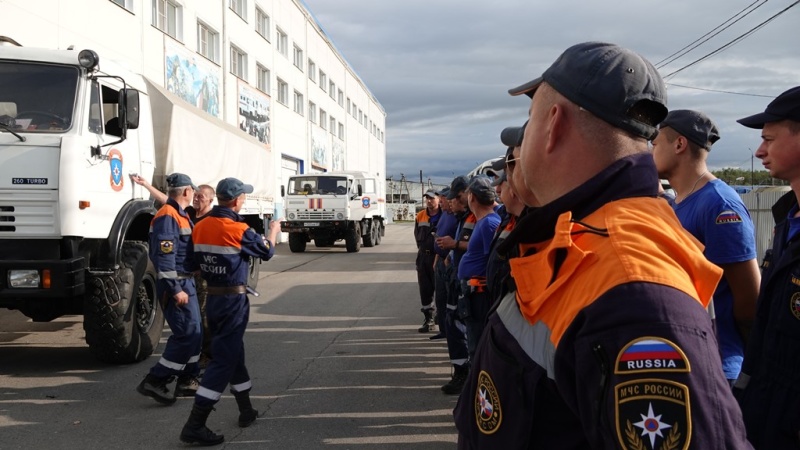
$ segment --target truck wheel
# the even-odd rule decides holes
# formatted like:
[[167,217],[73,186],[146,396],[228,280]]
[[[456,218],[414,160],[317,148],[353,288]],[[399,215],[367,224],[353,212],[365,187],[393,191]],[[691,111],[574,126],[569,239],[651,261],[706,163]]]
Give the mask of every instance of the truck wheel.
[[357,224],[354,229],[347,230],[345,237],[345,241],[346,247],[347,252],[359,252],[361,245],[362,239],[359,232],[359,227]]
[[384,233],[384,229],[383,222],[379,221],[378,220],[376,227],[376,236],[375,245],[380,245],[382,240],[382,237]]
[[367,223],[369,223],[369,232],[363,236],[363,247],[373,247],[376,243],[376,221],[371,220]]
[[307,242],[304,234],[300,233],[289,233],[289,244],[290,250],[294,253],[301,253],[305,251]]
[[128,241],[123,243],[121,262],[121,267],[112,275],[89,276],[84,312],[84,329],[86,333],[86,340],[92,354],[98,359],[104,362],[119,364],[141,361],[151,355],[159,343],[164,323],[163,311],[156,297],[156,272],[148,257],[148,246],[143,242]]

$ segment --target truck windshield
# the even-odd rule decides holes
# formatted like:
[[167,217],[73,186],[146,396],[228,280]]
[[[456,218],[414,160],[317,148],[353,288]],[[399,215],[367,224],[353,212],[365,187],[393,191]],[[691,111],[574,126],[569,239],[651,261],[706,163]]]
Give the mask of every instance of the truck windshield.
[[59,132],[69,129],[72,123],[79,73],[78,68],[74,67],[43,64],[0,61],[0,122],[7,128],[17,132]]
[[346,177],[334,176],[321,176],[307,175],[309,176],[295,177],[290,179],[288,185],[288,195],[303,195],[330,194],[343,195],[348,193],[351,184]]

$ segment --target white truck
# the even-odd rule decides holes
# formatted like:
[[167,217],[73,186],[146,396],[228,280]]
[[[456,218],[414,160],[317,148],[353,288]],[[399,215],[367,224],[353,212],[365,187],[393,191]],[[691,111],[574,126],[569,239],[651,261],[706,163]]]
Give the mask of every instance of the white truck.
[[309,241],[313,240],[317,247],[332,247],[337,240],[344,240],[347,252],[358,252],[362,244],[366,247],[378,246],[385,232],[386,205],[385,201],[384,180],[377,176],[371,176],[364,172],[344,171],[315,174],[297,175],[290,177],[286,186],[281,188],[285,201],[285,220],[282,224],[282,231],[289,233],[289,244],[291,252],[304,252]]
[[[203,113],[157,84],[108,61],[101,61],[94,51],[49,50],[0,46],[0,308],[18,310],[35,321],[49,321],[64,315],[82,314],[86,340],[92,353],[103,362],[126,363],[143,360],[151,354],[160,341],[164,318],[155,294],[156,274],[148,257],[149,224],[157,209],[144,188],[131,182],[129,174],[138,173],[157,186],[163,186],[166,174],[177,171],[189,174],[196,184],[212,184],[231,175],[256,186],[242,211],[251,227],[263,233],[274,210],[271,151],[236,127]],[[259,264],[252,264],[250,286],[257,282]]]

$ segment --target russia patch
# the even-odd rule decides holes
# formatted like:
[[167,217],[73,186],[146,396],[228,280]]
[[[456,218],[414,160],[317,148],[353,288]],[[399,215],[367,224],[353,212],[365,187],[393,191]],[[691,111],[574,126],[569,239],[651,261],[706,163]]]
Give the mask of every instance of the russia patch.
[[478,376],[477,390],[474,398],[475,416],[478,429],[484,434],[490,435],[496,432],[500,427],[502,420],[502,412],[499,395],[495,386],[491,378],[487,372],[481,371]]
[[690,393],[687,386],[673,381],[660,379],[642,379],[615,385],[615,404],[616,428],[618,439],[623,449],[658,449],[688,449],[691,439],[692,428],[690,410]]
[[650,372],[690,372],[690,364],[684,352],[677,345],[670,341],[659,337],[641,337],[630,342],[624,346],[618,355],[615,366],[615,374],[620,374]]
[[160,242],[160,248],[161,252],[166,254],[171,253],[172,253],[174,248],[174,244],[172,241],[168,240],[163,240],[161,241]]
[[790,300],[790,309],[792,313],[796,319],[800,320],[800,293],[794,293]]
[[738,223],[742,222],[742,219],[738,213],[732,210],[725,210],[718,215],[715,220],[715,224],[719,225],[721,224]]

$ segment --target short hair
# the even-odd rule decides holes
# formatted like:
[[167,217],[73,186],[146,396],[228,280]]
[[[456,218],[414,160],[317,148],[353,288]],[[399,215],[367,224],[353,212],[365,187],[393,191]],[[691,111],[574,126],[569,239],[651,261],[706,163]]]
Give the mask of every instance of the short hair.
[[198,190],[203,191],[207,194],[208,192],[210,197],[214,197],[216,195],[215,190],[212,186],[206,184],[202,184],[198,186]]
[[232,199],[224,198],[217,196],[217,199],[219,206],[226,207],[230,208],[233,204],[234,205],[238,197],[236,197]]
[[191,188],[191,186],[178,186],[176,187],[170,187],[167,192],[169,197],[171,198],[175,198],[179,197],[184,193],[185,189]]
[[[695,159],[701,158],[708,153],[708,150],[693,142],[684,136],[689,150],[694,160]],[[676,130],[670,127],[665,128],[661,129],[660,128],[659,133],[663,133],[668,143],[674,143],[679,136],[683,136]]]

